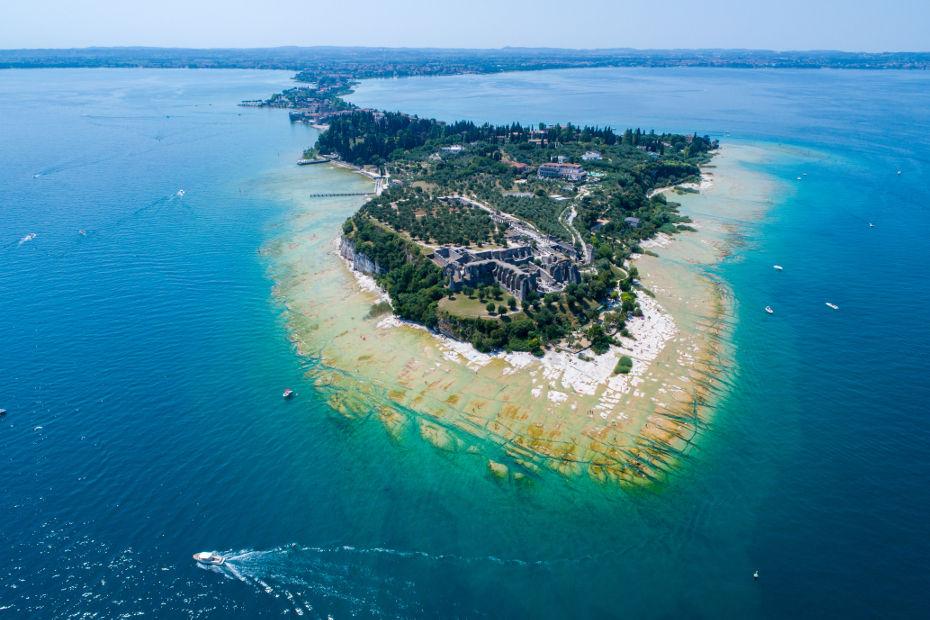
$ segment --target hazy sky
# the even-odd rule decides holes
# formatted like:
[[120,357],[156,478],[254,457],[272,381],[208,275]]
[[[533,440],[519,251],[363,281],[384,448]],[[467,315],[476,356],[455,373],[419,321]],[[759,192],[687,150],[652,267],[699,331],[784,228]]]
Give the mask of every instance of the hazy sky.
[[703,47],[790,49],[899,50],[930,51],[930,0],[433,0],[0,0],[0,48],[147,45],[181,47],[252,47],[290,45],[334,45],[470,47],[529,46],[574,47],[698,48]]

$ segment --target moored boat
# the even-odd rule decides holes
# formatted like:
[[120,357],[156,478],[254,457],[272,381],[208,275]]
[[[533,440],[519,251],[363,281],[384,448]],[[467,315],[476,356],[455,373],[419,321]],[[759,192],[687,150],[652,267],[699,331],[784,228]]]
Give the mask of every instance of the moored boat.
[[286,388],[283,393],[282,396],[284,399],[288,399],[292,398],[294,394],[295,394],[293,390],[289,388]]
[[839,308],[839,306],[830,302],[826,302],[825,305],[834,310],[838,310]]
[[772,266],[775,270],[782,271],[783,269],[782,265],[776,264]]
[[774,314],[774,309],[770,306],[766,306],[764,309],[766,313],[770,314]]

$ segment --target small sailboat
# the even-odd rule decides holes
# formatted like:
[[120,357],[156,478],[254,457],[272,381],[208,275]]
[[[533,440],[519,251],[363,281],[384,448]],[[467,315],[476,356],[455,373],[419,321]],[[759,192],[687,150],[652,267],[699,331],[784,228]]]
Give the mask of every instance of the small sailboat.
[[201,552],[193,554],[192,558],[199,564],[213,566],[219,566],[225,563],[225,558],[212,552]]
[[871,222],[869,222],[869,226],[870,228],[874,228],[875,226],[875,224]]
[[838,310],[839,308],[839,306],[835,304],[830,302],[826,302],[825,305],[830,308],[834,310]]
[[783,269],[782,265],[776,264],[774,266],[773,264],[773,269],[780,271],[784,270]]
[[176,192],[176,196],[180,198],[184,197],[184,196],[186,193],[184,189],[180,189]]
[[774,314],[774,309],[770,306],[766,306],[764,309],[766,313],[770,314]]
[[282,396],[285,400],[292,398],[295,394],[293,390],[289,388],[286,388],[283,393]]

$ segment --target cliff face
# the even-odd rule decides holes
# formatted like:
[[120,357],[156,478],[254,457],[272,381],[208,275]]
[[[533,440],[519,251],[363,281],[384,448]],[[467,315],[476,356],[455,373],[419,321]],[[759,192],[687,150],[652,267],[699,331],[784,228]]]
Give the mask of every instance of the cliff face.
[[384,270],[374,261],[364,254],[356,251],[354,243],[343,235],[340,240],[340,255],[351,263],[354,269],[366,274],[377,275],[383,274]]
[[461,336],[450,321],[445,313],[440,312],[438,316],[438,321],[436,327],[436,331],[441,334],[454,339],[462,340]]

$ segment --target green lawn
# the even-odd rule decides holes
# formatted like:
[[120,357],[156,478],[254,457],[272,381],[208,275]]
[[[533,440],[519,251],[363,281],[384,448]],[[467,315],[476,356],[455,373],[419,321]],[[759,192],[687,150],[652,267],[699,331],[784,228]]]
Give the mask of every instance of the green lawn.
[[[477,298],[471,299],[466,295],[462,293],[456,293],[455,299],[443,298],[439,303],[439,309],[450,313],[457,316],[473,318],[495,318],[500,315],[493,316],[488,313],[486,307],[487,301],[481,302]],[[495,305],[506,304],[508,296],[504,296],[502,301],[494,300]],[[519,312],[519,310],[507,313],[513,315]]]

